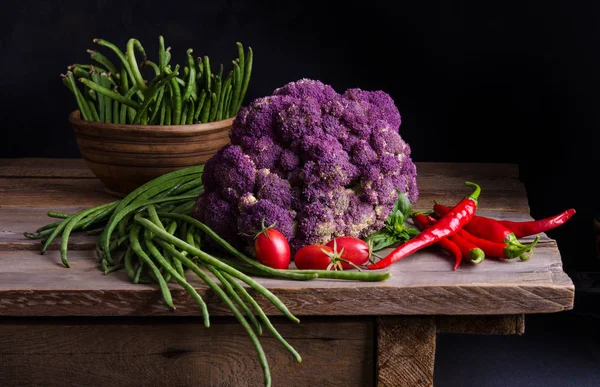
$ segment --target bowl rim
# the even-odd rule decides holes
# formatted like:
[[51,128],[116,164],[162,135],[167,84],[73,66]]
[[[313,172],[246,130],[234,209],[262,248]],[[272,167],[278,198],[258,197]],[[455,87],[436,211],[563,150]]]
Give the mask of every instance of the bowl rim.
[[219,131],[227,127],[231,127],[237,115],[229,118],[217,121],[196,124],[174,125],[149,125],[119,124],[82,120],[79,108],[69,113],[69,122],[73,125],[81,127],[90,127],[127,132],[135,131],[146,132],[152,131],[165,132],[192,133],[209,133]]

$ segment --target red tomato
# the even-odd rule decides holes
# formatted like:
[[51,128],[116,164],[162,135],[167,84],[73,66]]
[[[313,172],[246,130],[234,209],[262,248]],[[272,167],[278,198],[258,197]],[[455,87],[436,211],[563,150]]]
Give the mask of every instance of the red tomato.
[[274,229],[269,228],[259,233],[255,239],[254,246],[256,256],[259,262],[274,269],[287,269],[290,263],[291,257],[290,247],[286,238],[282,233]]
[[329,265],[332,263],[332,259],[328,254],[334,255],[333,248],[323,245],[308,245],[298,250],[294,256],[294,261],[297,268],[303,270],[328,270]]
[[[368,243],[358,238],[345,236],[334,239],[327,243],[327,245],[341,254],[341,258],[350,262],[358,266],[365,264],[369,259],[371,252]],[[351,265],[342,261],[341,264],[343,269],[350,269],[355,268]]]

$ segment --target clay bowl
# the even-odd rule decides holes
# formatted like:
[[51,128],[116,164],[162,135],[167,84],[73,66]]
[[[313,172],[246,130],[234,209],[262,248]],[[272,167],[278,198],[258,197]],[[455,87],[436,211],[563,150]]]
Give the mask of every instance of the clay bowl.
[[141,185],[168,172],[187,167],[203,164],[222,147],[229,144],[229,133],[235,117],[220,121],[201,124],[159,126],[149,125],[114,124],[81,120],[79,109],[70,114],[69,121],[74,131],[79,150],[90,169],[103,184],[107,193],[117,197],[123,197]]

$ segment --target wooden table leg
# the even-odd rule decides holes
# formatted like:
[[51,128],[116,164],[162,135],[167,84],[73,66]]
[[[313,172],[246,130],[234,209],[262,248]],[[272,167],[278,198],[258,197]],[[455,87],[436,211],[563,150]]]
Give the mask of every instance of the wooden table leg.
[[433,317],[400,316],[378,316],[377,321],[377,385],[381,387],[398,386],[407,387],[420,386],[433,386],[433,380],[436,340],[436,325]]

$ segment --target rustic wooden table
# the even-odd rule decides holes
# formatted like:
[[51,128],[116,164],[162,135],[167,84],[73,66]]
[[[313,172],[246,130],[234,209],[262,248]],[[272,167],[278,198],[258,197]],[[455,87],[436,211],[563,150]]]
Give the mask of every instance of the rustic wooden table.
[[[49,222],[47,210],[69,211],[114,200],[106,193],[81,160],[0,159],[0,386],[155,386],[261,386],[263,381],[257,356],[244,331],[210,291],[200,283],[194,283],[208,303],[212,319],[211,328],[203,328],[196,304],[176,285],[172,285],[177,311],[167,311],[156,286],[131,284],[124,272],[103,275],[97,267],[93,237],[73,236],[70,242],[70,270],[61,266],[57,242],[45,256],[39,255],[39,241],[26,240],[22,234]],[[505,262],[489,258],[479,265],[463,265],[455,273],[450,259],[431,247],[391,266],[392,277],[383,283],[360,283],[325,280],[301,282],[267,279],[258,280],[276,294],[301,320],[300,325],[287,322],[267,303],[262,304],[280,331],[304,358],[298,365],[284,348],[267,334],[262,340],[271,368],[274,386],[432,386],[437,332],[485,334],[524,334],[524,314],[559,312],[573,308],[574,285],[562,269],[561,258],[555,241],[544,236],[530,260]],[[518,166],[506,164],[463,164],[417,163],[420,194],[416,209],[429,209],[435,199],[451,205],[470,191],[463,181],[476,181],[482,188],[479,213],[516,220],[530,219],[525,188],[518,178]]]

